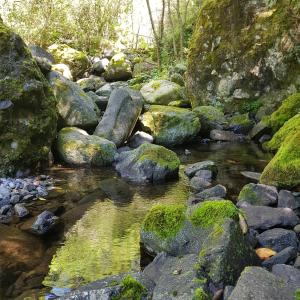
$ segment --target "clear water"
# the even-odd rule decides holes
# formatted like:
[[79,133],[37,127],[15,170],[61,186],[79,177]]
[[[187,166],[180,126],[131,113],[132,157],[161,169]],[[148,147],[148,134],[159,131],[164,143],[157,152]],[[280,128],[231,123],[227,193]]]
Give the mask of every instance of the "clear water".
[[[10,270],[6,272],[7,284],[2,287],[3,299],[45,299],[47,294],[53,289],[58,294],[69,288],[73,288],[107,276],[129,271],[136,271],[140,269],[141,258],[139,240],[139,229],[144,216],[151,206],[157,203],[185,203],[190,193],[186,178],[183,173],[184,165],[208,159],[217,163],[219,170],[217,182],[227,186],[229,199],[235,200],[242,186],[250,181],[240,174],[241,171],[250,171],[261,172],[270,159],[270,155],[262,152],[255,144],[235,144],[217,143],[205,145],[201,143],[175,149],[181,160],[180,176],[178,180],[158,185],[138,185],[126,182],[119,178],[112,168],[94,169],[77,169],[56,167],[47,172],[56,179],[56,188],[45,202],[34,204],[31,209],[35,215],[46,209],[50,209],[60,216],[61,222],[56,231],[46,238],[40,239],[39,244],[44,249],[42,255],[33,256],[34,263],[20,267],[18,271]],[[13,226],[26,230],[34,218]],[[27,243],[28,251],[34,251],[37,247],[37,243]],[[185,147],[191,151],[191,155],[184,155]],[[2,242],[12,237],[7,232],[7,236],[2,237]]]

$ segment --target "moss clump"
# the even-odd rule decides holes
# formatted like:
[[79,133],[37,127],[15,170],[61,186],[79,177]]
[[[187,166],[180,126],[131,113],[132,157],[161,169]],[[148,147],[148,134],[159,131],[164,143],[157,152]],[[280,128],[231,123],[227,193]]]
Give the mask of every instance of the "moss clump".
[[211,121],[216,122],[222,124],[222,123],[226,123],[226,120],[223,112],[219,109],[215,107],[211,106],[199,106],[195,108],[194,107],[193,112],[195,112],[200,119],[200,120],[204,119],[208,121]]
[[202,288],[197,288],[194,292],[193,298],[191,299],[196,300],[207,300],[211,299],[209,297]]
[[217,223],[220,224],[227,218],[231,218],[237,220],[238,220],[239,216],[239,211],[235,205],[231,201],[227,200],[223,200],[219,201],[207,201],[203,202],[200,206],[195,209],[190,216],[191,221],[194,226],[198,226],[203,228],[207,228]]
[[121,282],[121,291],[119,295],[111,298],[114,300],[141,300],[143,296],[146,296],[147,292],[146,288],[139,282],[136,279],[129,275],[126,275]]
[[294,187],[300,184],[300,132],[298,131],[291,134],[286,137],[278,151],[274,157],[269,163],[264,170],[261,176],[260,181],[262,183],[282,187]]
[[186,218],[185,215],[185,205],[171,205],[173,206],[168,205],[158,204],[151,208],[151,209],[146,216],[142,225],[142,229],[147,232],[152,232],[162,239],[166,239],[174,237],[179,232],[183,225]]
[[250,119],[248,113],[244,114],[239,114],[232,117],[229,122],[229,126],[236,126],[251,127],[253,123]]
[[238,198],[239,201],[246,201],[254,205],[259,203],[259,199],[258,198],[257,193],[255,193],[253,189],[254,185],[251,183],[246,185],[245,185],[240,192]]
[[293,95],[284,100],[282,104],[267,120],[268,124],[272,129],[275,132],[279,130],[284,124],[287,121],[293,117],[300,112],[300,93],[297,93]]
[[178,169],[180,165],[180,161],[176,154],[172,151],[168,149],[161,146],[148,144],[142,144],[138,149],[142,155],[140,156],[139,161],[143,161],[147,160],[155,162],[155,163],[161,167],[167,168],[171,171],[174,171]]
[[299,113],[293,117],[286,122],[284,124],[275,134],[272,138],[271,140],[264,144],[264,148],[267,150],[272,151],[278,150],[281,145],[287,136],[297,132],[298,131],[300,131],[300,113]]

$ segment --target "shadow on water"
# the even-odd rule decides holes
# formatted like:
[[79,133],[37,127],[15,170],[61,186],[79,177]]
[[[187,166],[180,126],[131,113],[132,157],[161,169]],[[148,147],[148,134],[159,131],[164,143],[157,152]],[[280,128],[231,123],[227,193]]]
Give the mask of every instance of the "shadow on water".
[[[186,164],[193,163],[204,160],[213,160],[218,166],[219,172],[217,182],[226,186],[229,192],[228,198],[235,200],[241,187],[250,181],[240,174],[241,171],[250,171],[261,172],[271,157],[263,152],[254,144],[237,144],[215,143],[213,144],[197,144],[175,149],[182,163],[178,180],[158,185],[138,185],[126,182],[118,177],[112,168],[107,168],[92,170],[65,168],[56,167],[50,170],[49,174],[57,179],[56,188],[42,205],[31,208],[37,213],[45,209],[55,209],[59,212],[62,224],[58,233],[39,242],[46,250],[44,256],[17,274],[13,285],[5,286],[6,294],[6,299],[37,299],[38,295],[44,295],[54,287],[58,291],[79,286],[106,276],[140,269],[140,263],[139,228],[146,213],[154,203],[185,203],[190,193],[183,171]],[[185,147],[191,151],[191,155],[184,155]],[[35,245],[27,245],[28,251],[33,250]],[[22,224],[18,228],[24,229],[26,225]],[[18,280],[23,275],[23,281]]]

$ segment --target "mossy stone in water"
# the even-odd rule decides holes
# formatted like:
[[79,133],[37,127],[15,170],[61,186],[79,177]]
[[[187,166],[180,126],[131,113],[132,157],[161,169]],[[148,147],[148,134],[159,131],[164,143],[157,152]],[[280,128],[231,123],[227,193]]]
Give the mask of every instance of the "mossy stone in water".
[[146,216],[143,223],[142,228],[146,231],[150,231],[154,233],[159,237],[165,239],[170,238],[175,236],[182,227],[185,220],[185,209],[186,209],[184,205],[171,205],[173,206],[159,204],[151,208],[151,209]]
[[290,188],[295,186],[300,185],[300,131],[296,131],[287,136],[276,154],[266,167],[261,175],[260,182],[265,184],[277,186]]
[[154,137],[155,143],[166,146],[172,146],[185,143],[190,141],[194,139],[197,135],[201,127],[199,120],[196,115],[196,114],[187,109],[167,106],[157,105],[153,105],[146,113],[141,116],[141,123],[144,130],[149,133]]
[[266,119],[268,123],[268,124],[272,129],[275,132],[279,130],[284,124],[288,120],[293,117],[300,112],[300,93],[296,93],[284,100],[282,104],[271,116]]
[[39,69],[22,39],[3,24],[1,17],[0,20],[0,146],[0,176],[4,175],[13,175],[18,170],[32,169],[38,166],[42,162],[48,161],[48,157],[51,145],[56,135],[57,117],[56,104],[56,100],[48,83]]
[[121,289],[120,293],[116,296],[112,296],[112,300],[140,300],[145,296],[147,295],[147,289],[138,281],[133,277],[130,275],[125,276],[120,283]]
[[222,224],[226,218],[231,218],[238,221],[239,214],[239,210],[231,201],[227,200],[222,200],[220,201],[205,201],[194,210],[189,217],[193,225],[198,227],[207,228],[212,226],[215,224]]
[[271,140],[267,142],[263,145],[266,150],[275,151],[279,149],[281,145],[287,137],[287,136],[291,136],[292,134],[300,131],[300,113],[299,113],[293,117],[284,123],[284,124],[274,135]]

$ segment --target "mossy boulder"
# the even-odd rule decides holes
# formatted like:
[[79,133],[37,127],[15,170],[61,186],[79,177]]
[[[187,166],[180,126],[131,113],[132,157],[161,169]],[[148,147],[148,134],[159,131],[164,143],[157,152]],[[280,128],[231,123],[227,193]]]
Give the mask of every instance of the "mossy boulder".
[[85,53],[82,52],[72,48],[69,46],[65,44],[54,44],[49,47],[48,46],[48,51],[52,54],[56,62],[65,64],[69,66],[72,73],[73,78],[76,79],[82,77],[85,72],[86,72],[90,65],[88,58]]
[[199,132],[201,125],[195,113],[187,109],[167,106],[157,105],[153,105],[146,113],[142,115],[140,119],[142,126],[143,130],[150,133],[154,138],[154,142],[161,145],[170,146],[181,144],[191,141],[196,137]]
[[41,72],[22,39],[3,24],[1,17],[0,20],[0,146],[0,176],[5,175],[12,175],[18,170],[32,169],[38,166],[40,163],[48,160],[48,156],[52,142],[56,135],[57,117],[56,104],[56,100],[48,83]]
[[177,73],[175,73],[171,75],[170,78],[171,81],[181,86],[185,86],[185,84],[183,76]]
[[168,105],[170,102],[180,100],[184,100],[185,96],[184,91],[182,87],[176,83],[166,80],[153,80],[142,86],[141,90],[140,90],[144,98],[146,103],[151,104]]
[[152,71],[156,68],[157,68],[157,63],[148,59],[146,59],[140,62],[135,63],[133,71],[133,78],[138,77],[148,74],[146,75],[151,75]]
[[207,280],[208,284],[219,288],[223,288],[227,285],[235,285],[235,284],[244,268],[248,266],[259,265],[260,262],[254,250],[249,243],[246,236],[244,236],[238,223],[231,219],[225,219],[221,225],[217,223],[213,225],[213,229],[205,241],[199,254],[198,275],[203,280]]
[[199,117],[201,124],[201,135],[205,136],[209,136],[210,131],[214,129],[219,129],[219,130],[223,129],[223,126],[227,124],[227,122],[223,112],[219,109],[215,107],[211,106],[199,106],[195,108],[194,107],[193,112]]
[[121,53],[114,55],[107,66],[105,71],[103,74],[105,80],[110,82],[128,80],[132,78],[132,74],[131,65],[129,61],[127,59],[125,54]]
[[298,93],[291,96],[284,100],[282,104],[276,111],[272,113],[270,117],[266,117],[266,121],[273,131],[274,132],[278,131],[284,124],[287,121],[294,116],[300,112],[300,93]]
[[299,88],[299,74],[300,70],[299,59],[300,51],[298,46],[299,38],[297,34],[298,22],[297,17],[299,13],[299,7],[296,1],[283,0],[273,1],[260,1],[244,0],[240,1],[230,0],[207,0],[202,2],[197,23],[191,40],[188,61],[188,69],[186,77],[188,91],[191,97],[192,106],[209,105],[216,103],[223,105],[226,111],[230,112],[237,111],[242,112],[244,107],[251,107],[251,104],[259,99],[266,99],[269,95],[290,94],[292,90]]
[[290,133],[283,142],[281,146],[276,154],[266,167],[261,175],[260,182],[265,184],[277,186],[282,187],[294,187],[300,184],[300,131]]
[[164,251],[172,255],[183,255],[192,253],[197,254],[200,250],[209,233],[211,233],[215,224],[219,224],[221,226],[226,218],[232,218],[237,221],[239,211],[231,201],[215,201],[206,201],[196,206],[191,207],[187,210],[183,205],[156,205],[149,211],[144,220],[141,230],[141,241],[146,250],[151,254]]
[[292,135],[297,132],[300,132],[300,113],[299,113],[293,117],[284,123],[284,124],[274,135],[271,140],[265,143],[264,146],[265,149],[271,151],[275,151],[279,149],[281,145],[287,137]]
[[59,126],[62,127],[68,126],[72,126],[79,127],[84,129],[95,128],[98,123],[100,116],[100,112],[98,108],[93,99],[88,96],[80,87],[80,86],[73,82],[56,72],[53,71],[49,73],[48,78],[58,102],[57,104],[57,108],[60,118]]
[[229,129],[238,134],[248,134],[249,132],[252,128],[254,124],[254,121],[250,119],[249,114],[247,113],[243,114],[239,114],[235,115],[230,118],[228,123]]
[[121,176],[133,181],[140,182],[156,182],[163,181],[174,178],[178,177],[178,171],[180,164],[180,162],[176,154],[172,151],[165,148],[161,146],[145,143],[140,146],[136,149],[131,151],[122,152],[118,157],[116,161],[116,170],[119,172]]
[[61,130],[58,135],[57,144],[57,151],[62,161],[68,164],[73,165],[79,166],[83,165],[92,166],[104,166],[111,165],[114,160],[116,153],[116,147],[114,143],[105,139],[93,135],[89,135],[86,131],[75,127],[66,127]]

